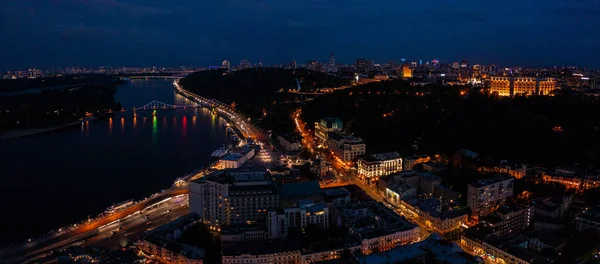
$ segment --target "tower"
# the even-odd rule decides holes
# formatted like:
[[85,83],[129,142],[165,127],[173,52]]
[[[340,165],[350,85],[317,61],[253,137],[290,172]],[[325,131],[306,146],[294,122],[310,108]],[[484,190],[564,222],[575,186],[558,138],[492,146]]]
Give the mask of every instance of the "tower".
[[222,68],[227,69],[231,68],[230,67],[230,62],[228,60],[224,60],[222,63]]
[[335,58],[335,54],[333,53],[331,53],[330,56],[329,64],[332,66],[335,66],[336,64]]

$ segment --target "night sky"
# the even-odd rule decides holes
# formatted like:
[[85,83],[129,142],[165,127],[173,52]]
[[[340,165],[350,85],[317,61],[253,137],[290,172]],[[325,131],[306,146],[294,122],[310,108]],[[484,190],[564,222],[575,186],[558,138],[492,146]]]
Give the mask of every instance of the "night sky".
[[211,0],[178,1],[134,0],[5,0],[0,11],[0,69],[111,65],[116,66],[139,66],[218,65],[226,58],[236,65],[243,59],[270,64],[287,62],[294,59],[301,63],[311,59],[326,61],[332,51],[341,63],[352,63],[358,56],[381,62],[405,58],[409,61],[440,59],[443,63],[466,59],[474,63],[489,63],[530,66],[577,65],[598,68],[600,56],[600,0],[506,0],[502,1],[472,0],[449,1],[445,0],[411,1],[389,0]]

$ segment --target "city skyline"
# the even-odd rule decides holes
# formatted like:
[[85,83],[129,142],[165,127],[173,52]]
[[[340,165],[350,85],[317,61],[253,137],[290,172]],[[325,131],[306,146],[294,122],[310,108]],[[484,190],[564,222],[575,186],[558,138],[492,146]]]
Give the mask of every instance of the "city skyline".
[[504,2],[499,4],[464,1],[457,5],[450,6],[441,2],[415,3],[389,3],[385,1],[348,1],[289,3],[270,1],[221,1],[217,3],[191,3],[171,5],[157,1],[43,1],[34,3],[23,1],[8,4],[2,11],[3,22],[0,31],[5,38],[4,48],[13,52],[3,52],[0,69],[37,68],[53,68],[71,66],[118,65],[218,65],[224,58],[235,63],[246,59],[271,64],[294,60],[301,62],[312,60],[326,61],[329,53],[335,52],[337,61],[345,63],[352,62],[357,56],[383,62],[405,58],[409,61],[430,58],[450,62],[465,59],[483,64],[542,66],[569,65],[597,68],[598,64],[592,55],[600,40],[594,25],[599,23],[595,1],[585,0],[572,2],[550,1],[539,3]]

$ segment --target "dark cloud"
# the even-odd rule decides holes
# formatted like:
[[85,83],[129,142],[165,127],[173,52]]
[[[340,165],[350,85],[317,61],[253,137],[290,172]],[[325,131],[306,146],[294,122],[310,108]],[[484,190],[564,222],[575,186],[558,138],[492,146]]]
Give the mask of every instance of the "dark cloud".
[[1,47],[9,52],[0,53],[0,68],[27,67],[49,67],[71,65],[98,65],[116,63],[124,65],[163,64],[167,66],[184,64],[205,65],[217,64],[225,59],[235,62],[244,59],[269,63],[278,63],[294,59],[301,62],[311,59],[326,60],[329,53],[335,52],[339,61],[350,62],[357,57],[365,57],[379,61],[397,60],[401,58],[450,61],[466,59],[483,63],[540,65],[573,64],[597,66],[597,62],[592,56],[600,45],[600,37],[598,33],[600,0],[515,0],[495,1],[463,0],[455,2],[444,0],[414,1],[380,0],[229,0],[210,1],[110,0],[20,0],[8,2],[0,12]]

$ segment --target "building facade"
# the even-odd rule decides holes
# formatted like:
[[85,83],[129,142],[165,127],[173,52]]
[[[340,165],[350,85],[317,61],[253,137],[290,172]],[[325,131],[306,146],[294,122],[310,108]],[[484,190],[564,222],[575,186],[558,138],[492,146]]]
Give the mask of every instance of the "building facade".
[[190,183],[189,192],[189,197],[190,211],[197,213],[203,222],[211,226],[217,226],[235,224],[246,224],[248,225],[266,222],[267,209],[279,207],[279,197],[278,190],[275,184],[266,178],[266,169],[262,168],[245,168],[243,169],[237,169],[218,171],[205,177]]
[[471,214],[475,216],[490,215],[496,207],[503,202],[506,198],[511,196],[513,193],[514,177],[499,175],[490,179],[480,180],[474,183],[468,184],[467,197],[467,205],[471,210]]
[[368,157],[359,159],[357,165],[359,175],[366,178],[372,178],[382,176],[401,171],[402,169],[402,159],[397,152],[391,152],[387,153],[374,154]]
[[526,96],[537,95],[551,95],[556,86],[556,80],[552,78],[530,77],[518,77],[496,76],[494,76],[489,79],[491,79],[490,93],[498,93],[499,96],[509,96],[522,95]]
[[417,156],[407,157],[403,159],[403,170],[407,171],[412,170],[413,170],[415,165],[423,163],[430,161],[430,157],[426,155],[419,155]]
[[343,128],[343,124],[342,121],[337,118],[324,118],[319,121],[315,123],[315,137],[318,142],[322,144],[326,142],[328,138],[328,134],[334,132],[341,132]]
[[344,162],[348,162],[353,160],[366,153],[366,144],[359,138],[353,136],[336,133],[331,133],[328,135],[327,144],[329,149],[333,152],[335,156],[339,158]]

